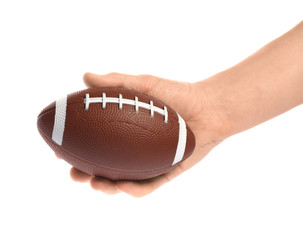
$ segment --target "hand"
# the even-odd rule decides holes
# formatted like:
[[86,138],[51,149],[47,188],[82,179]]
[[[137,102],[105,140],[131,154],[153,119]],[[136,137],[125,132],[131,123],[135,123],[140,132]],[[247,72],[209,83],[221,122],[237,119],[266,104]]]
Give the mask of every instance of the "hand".
[[120,192],[124,192],[136,197],[140,197],[149,194],[161,186],[187,170],[201,160],[214,147],[223,140],[225,131],[227,125],[223,119],[223,115],[215,108],[211,105],[214,101],[209,98],[209,93],[201,91],[201,87],[194,84],[169,80],[149,75],[129,75],[116,73],[112,73],[105,75],[98,75],[87,72],[84,76],[84,82],[89,87],[123,87],[133,89],[147,94],[159,99],[164,102],[180,114],[194,133],[196,140],[196,147],[192,155],[171,171],[163,175],[151,179],[140,181],[113,181],[103,178],[90,176],[74,168],[71,169],[71,176],[73,180],[80,182],[90,182],[92,188],[110,194],[115,194]]

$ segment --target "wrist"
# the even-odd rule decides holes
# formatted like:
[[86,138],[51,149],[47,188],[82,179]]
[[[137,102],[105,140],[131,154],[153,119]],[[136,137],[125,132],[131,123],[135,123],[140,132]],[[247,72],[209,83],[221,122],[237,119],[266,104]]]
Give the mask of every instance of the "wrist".
[[226,104],[223,99],[222,95],[223,95],[222,89],[220,86],[225,78],[226,72],[222,72],[211,77],[193,84],[193,88],[195,89],[195,94],[197,97],[199,104],[200,113],[199,116],[199,121],[201,122],[201,126],[204,130],[206,132],[207,138],[212,139],[219,142],[227,138],[232,135],[231,130],[231,124],[229,120],[227,108]]

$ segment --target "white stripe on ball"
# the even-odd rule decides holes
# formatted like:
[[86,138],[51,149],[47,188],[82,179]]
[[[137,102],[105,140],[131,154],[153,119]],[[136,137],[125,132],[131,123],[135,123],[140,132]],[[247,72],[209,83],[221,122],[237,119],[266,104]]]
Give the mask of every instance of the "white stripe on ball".
[[186,124],[182,117],[178,114],[177,113],[179,125],[179,132],[178,143],[174,160],[172,164],[173,165],[179,162],[183,159],[186,146],[187,137],[187,133]]
[[64,97],[56,101],[55,117],[53,130],[52,135],[52,140],[61,146],[62,145],[64,130],[65,126],[66,112],[67,100],[67,96]]

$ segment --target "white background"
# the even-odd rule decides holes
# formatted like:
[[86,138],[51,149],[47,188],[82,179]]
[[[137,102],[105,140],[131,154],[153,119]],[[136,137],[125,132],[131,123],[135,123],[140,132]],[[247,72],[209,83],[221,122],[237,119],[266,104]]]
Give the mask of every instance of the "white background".
[[302,1],[154,1],[6,1],[0,0],[0,27],[1,149],[0,182],[1,186],[0,209],[0,239],[249,239],[303,239],[303,125],[303,110],[302,106],[250,130],[232,137],[213,150],[204,160],[183,175],[144,198],[136,199],[124,194],[109,196],[91,189],[89,184],[74,183],[69,177],[70,166],[62,160],[57,160],[39,135],[36,126],[36,118],[40,110],[54,100],[68,93],[85,88],[81,76],[87,71],[103,74],[114,71],[131,74],[150,74],[171,79],[193,82],[201,80],[234,65],[270,41],[283,34],[302,20]]

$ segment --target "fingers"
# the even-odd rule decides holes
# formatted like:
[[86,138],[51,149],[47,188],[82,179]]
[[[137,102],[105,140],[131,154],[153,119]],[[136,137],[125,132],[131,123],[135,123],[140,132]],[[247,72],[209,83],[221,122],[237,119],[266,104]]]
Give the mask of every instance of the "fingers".
[[201,155],[206,155],[213,147],[205,144],[203,152],[195,151],[190,158],[178,165],[172,170],[160,176],[150,179],[138,181],[113,181],[100,177],[94,177],[87,174],[73,167],[70,172],[71,177],[74,181],[81,182],[90,182],[91,187],[95,190],[103,192],[110,195],[119,193],[123,192],[134,197],[141,197],[146,196],[170,181],[190,168],[197,163]]
[[92,176],[89,175],[73,167],[74,168],[71,168],[70,172],[70,176],[74,181],[83,183],[88,182],[91,180]]
[[84,183],[90,182],[91,187],[95,190],[101,191],[107,194],[116,194],[120,192],[117,187],[116,187],[114,182],[111,181],[104,178],[96,177],[94,177],[83,172],[73,167],[70,171],[70,175],[73,181]]
[[[92,73],[85,73],[83,77],[84,83],[89,87],[110,87],[108,86],[115,87],[121,87],[122,85],[122,80],[120,77],[119,80],[116,76],[116,78],[114,78],[110,75],[112,74],[100,75]],[[124,77],[125,80],[126,76],[126,74]]]
[[72,167],[70,171],[70,175],[71,179],[77,182],[84,183],[90,182],[91,187],[95,190],[104,192],[105,193],[111,195],[123,192],[137,198],[145,196],[151,193],[166,183],[173,179],[184,171],[181,167],[177,166],[177,167],[167,173],[157,177],[150,179],[139,181],[112,181],[108,179],[100,177],[94,177],[83,172],[73,167]]
[[153,192],[154,191],[164,184],[168,182],[168,180],[163,175],[159,177],[148,180],[140,181],[119,181],[115,183],[117,187],[120,191],[130,195],[137,198],[142,197]]
[[98,190],[111,195],[116,194],[120,192],[118,188],[116,187],[115,182],[104,178],[98,177],[93,177],[90,182],[91,187],[95,190]]
[[73,181],[84,183],[90,182],[91,187],[95,190],[101,191],[108,194],[115,194],[120,192],[115,185],[115,183],[111,181],[104,178],[96,177],[94,177],[83,172],[73,167],[70,171],[70,175]]
[[136,75],[138,76],[125,74],[115,73],[111,73],[104,75],[99,75],[91,73],[85,73],[83,77],[83,79],[85,83],[88,87],[122,87],[131,89],[145,93],[151,92],[150,91],[160,79],[160,78],[148,75]]
[[161,186],[169,181],[165,176],[156,177],[156,178],[140,181],[116,181],[118,182],[113,181],[103,178],[99,177],[95,177],[91,178],[90,183],[91,187],[95,190],[101,191],[107,194],[113,195],[118,193],[123,192],[130,195],[134,197],[142,197],[154,191]]
[[95,190],[111,195],[123,192],[130,195],[134,197],[142,197],[151,193],[163,185],[168,182],[177,175],[180,173],[173,173],[174,171],[158,177],[146,180],[138,181],[119,181],[115,182],[101,177],[94,177],[87,174],[73,167],[70,171],[70,175],[73,181],[84,183],[90,182],[91,187]]
[[119,181],[115,182],[101,177],[94,177],[87,174],[73,167],[70,172],[70,176],[74,181],[83,183],[90,182],[91,187],[95,190],[104,192],[105,193],[111,195],[123,192],[137,198],[145,196],[151,193],[180,174],[183,172],[181,168],[177,167],[171,171],[161,176],[150,179],[139,181]]
[[184,171],[178,166],[169,172],[160,176],[154,178],[141,181],[117,181],[116,184],[117,188],[122,192],[126,193],[134,197],[141,197],[146,196],[170,181],[182,173]]

